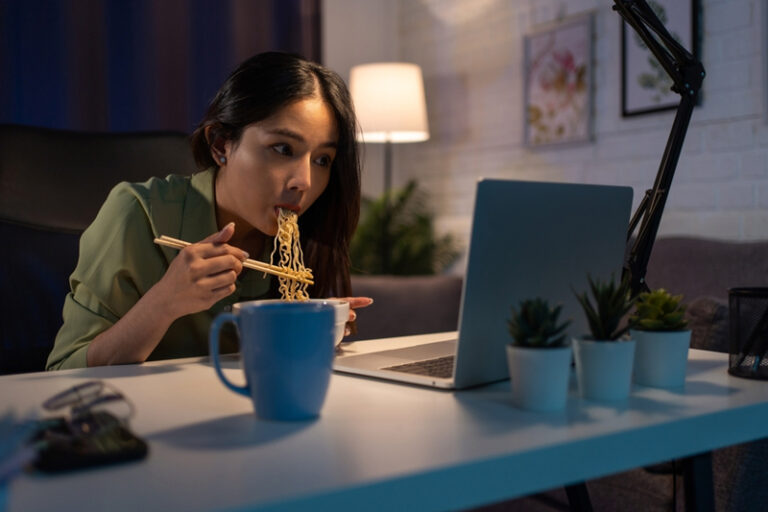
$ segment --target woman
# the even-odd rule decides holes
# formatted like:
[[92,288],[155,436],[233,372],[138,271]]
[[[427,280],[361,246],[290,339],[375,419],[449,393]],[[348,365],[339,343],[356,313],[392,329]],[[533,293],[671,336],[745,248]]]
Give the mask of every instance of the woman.
[[[337,74],[319,65],[288,54],[263,53],[246,60],[227,78],[192,137],[192,149],[200,172],[189,177],[171,175],[138,184],[121,183],[113,189],[92,225],[81,236],[79,261],[63,309],[64,321],[46,365],[50,369],[92,366],[207,354],[207,334],[213,317],[238,301],[277,297],[276,279],[255,271],[242,272],[242,262],[251,255],[268,262],[277,225],[278,207],[297,211],[306,266],[313,270],[315,284],[310,290],[311,297],[350,296],[349,242],[358,221],[360,198],[360,166],[355,138],[356,122],[348,89]],[[196,243],[180,251],[155,245],[152,240],[162,234]],[[370,298],[350,298],[352,308],[369,305]]]

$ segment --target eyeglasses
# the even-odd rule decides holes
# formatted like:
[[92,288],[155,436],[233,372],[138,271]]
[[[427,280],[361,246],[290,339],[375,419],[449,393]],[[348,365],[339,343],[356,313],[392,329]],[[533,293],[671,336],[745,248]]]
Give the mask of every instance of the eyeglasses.
[[43,404],[43,408],[49,411],[56,411],[70,407],[70,417],[67,423],[71,434],[75,436],[83,436],[96,435],[112,428],[122,425],[127,427],[130,419],[134,413],[133,404],[117,389],[103,381],[95,380],[79,384],[60,392],[46,400]]
[[33,468],[46,472],[55,472],[139,459],[148,455],[148,445],[129,430],[128,423],[134,412],[133,404],[117,389],[105,382],[95,380],[81,383],[58,393],[43,402],[44,410],[55,411],[68,408],[70,413],[37,421],[34,435],[29,442],[35,452]]

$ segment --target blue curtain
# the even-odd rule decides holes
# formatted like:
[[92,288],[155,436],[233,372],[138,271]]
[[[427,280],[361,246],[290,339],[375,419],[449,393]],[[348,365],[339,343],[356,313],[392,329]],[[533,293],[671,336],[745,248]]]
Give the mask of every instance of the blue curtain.
[[320,0],[0,0],[0,122],[86,131],[122,131],[173,130],[190,132],[202,116],[208,103],[230,71],[249,55],[268,50],[291,51],[317,61],[320,55]]

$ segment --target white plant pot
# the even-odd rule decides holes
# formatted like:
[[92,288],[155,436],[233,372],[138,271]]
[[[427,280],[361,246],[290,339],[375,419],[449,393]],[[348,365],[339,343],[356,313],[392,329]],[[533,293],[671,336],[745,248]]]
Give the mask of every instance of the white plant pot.
[[654,331],[631,330],[631,335],[637,344],[635,357],[634,380],[638,385],[665,388],[679,388],[684,386],[685,382],[689,347],[690,347],[691,330],[662,332]]
[[577,378],[580,394],[584,399],[599,401],[622,401],[628,398],[631,387],[635,344],[635,340],[605,341],[599,341],[579,339],[574,339],[574,351],[576,366]]
[[522,409],[533,411],[551,411],[563,409],[567,401],[572,349],[570,345],[556,348],[531,348],[507,345],[507,358],[511,381],[513,405]]

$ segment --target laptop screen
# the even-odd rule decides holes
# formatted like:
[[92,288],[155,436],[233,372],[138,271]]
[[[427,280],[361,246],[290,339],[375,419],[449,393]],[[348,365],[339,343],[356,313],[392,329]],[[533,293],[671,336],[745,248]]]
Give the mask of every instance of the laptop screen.
[[632,199],[632,188],[615,186],[483,179],[478,182],[459,322],[459,342],[456,373],[456,387],[506,378],[508,374],[503,346],[511,341],[507,326],[513,305],[516,309],[522,300],[539,297],[547,299],[551,305],[563,304],[561,319],[572,319],[568,336],[579,336],[587,332],[587,322],[574,294],[587,290],[587,275],[605,280],[614,275],[621,278]]

